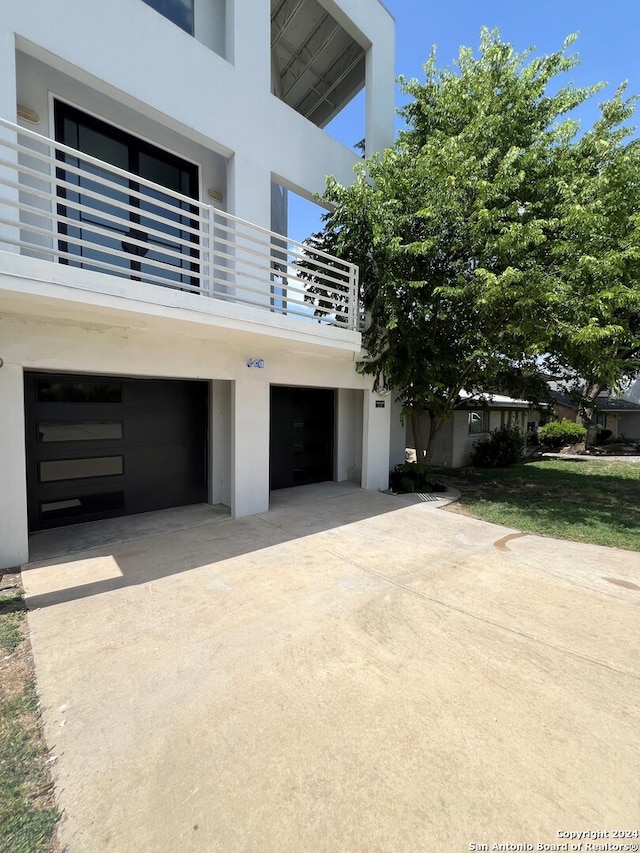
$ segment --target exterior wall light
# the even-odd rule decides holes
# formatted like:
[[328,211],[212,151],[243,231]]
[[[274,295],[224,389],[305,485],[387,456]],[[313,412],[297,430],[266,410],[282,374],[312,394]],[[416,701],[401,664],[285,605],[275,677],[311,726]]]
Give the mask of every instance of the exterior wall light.
[[208,197],[213,200],[218,202],[222,202],[224,196],[222,192],[213,188],[208,188],[207,193]]
[[34,124],[40,124],[40,117],[37,112],[26,106],[18,103],[17,108],[17,116],[23,120],[29,123]]

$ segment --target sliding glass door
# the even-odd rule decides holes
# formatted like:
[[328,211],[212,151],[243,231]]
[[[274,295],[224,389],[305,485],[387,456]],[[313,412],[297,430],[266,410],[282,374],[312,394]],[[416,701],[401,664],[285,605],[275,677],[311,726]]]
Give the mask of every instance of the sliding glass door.
[[195,229],[195,207],[172,193],[198,198],[198,174],[196,166],[65,104],[57,102],[55,106],[56,139],[84,154],[166,188],[169,192],[147,186],[136,180],[69,154],[61,154],[57,177],[67,185],[59,190],[58,212],[68,220],[60,225],[61,262],[84,268],[170,286],[188,285],[190,290],[197,285],[198,237],[186,228]]

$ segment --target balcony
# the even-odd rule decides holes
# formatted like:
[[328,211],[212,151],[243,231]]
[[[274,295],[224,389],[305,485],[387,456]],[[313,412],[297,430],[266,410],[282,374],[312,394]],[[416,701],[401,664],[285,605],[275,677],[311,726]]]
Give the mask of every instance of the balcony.
[[0,249],[24,256],[116,277],[121,291],[123,280],[129,280],[139,293],[139,284],[191,293],[205,300],[243,305],[270,314],[358,332],[360,325],[358,301],[358,267],[217,209],[0,118]]

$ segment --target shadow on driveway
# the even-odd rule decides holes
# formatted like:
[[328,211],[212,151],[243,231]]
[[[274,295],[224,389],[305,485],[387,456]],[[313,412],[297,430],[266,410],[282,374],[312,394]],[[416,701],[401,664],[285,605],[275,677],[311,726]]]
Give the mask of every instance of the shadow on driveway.
[[[430,496],[413,495],[399,496],[367,492],[346,484],[326,483],[315,487],[287,490],[274,501],[276,508],[263,514],[231,521],[226,508],[200,505],[49,531],[36,534],[36,554],[51,551],[58,556],[32,561],[21,569],[29,609],[42,608],[149,582],[240,556],[263,551],[298,539],[395,512],[408,505],[425,502]],[[453,498],[443,495],[431,504],[434,508],[449,502]],[[106,540],[101,546],[91,547],[91,543],[102,538]]]

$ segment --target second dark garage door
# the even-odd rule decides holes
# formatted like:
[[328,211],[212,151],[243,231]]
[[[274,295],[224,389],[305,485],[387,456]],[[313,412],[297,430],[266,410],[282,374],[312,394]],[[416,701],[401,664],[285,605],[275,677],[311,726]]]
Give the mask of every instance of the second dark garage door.
[[208,387],[206,383],[191,381],[134,379],[100,376],[26,373],[25,377],[28,495],[30,529],[35,530],[207,501],[207,431]]
[[270,489],[277,489],[325,481],[333,479],[333,449],[335,392],[329,389],[271,386],[270,444]]

